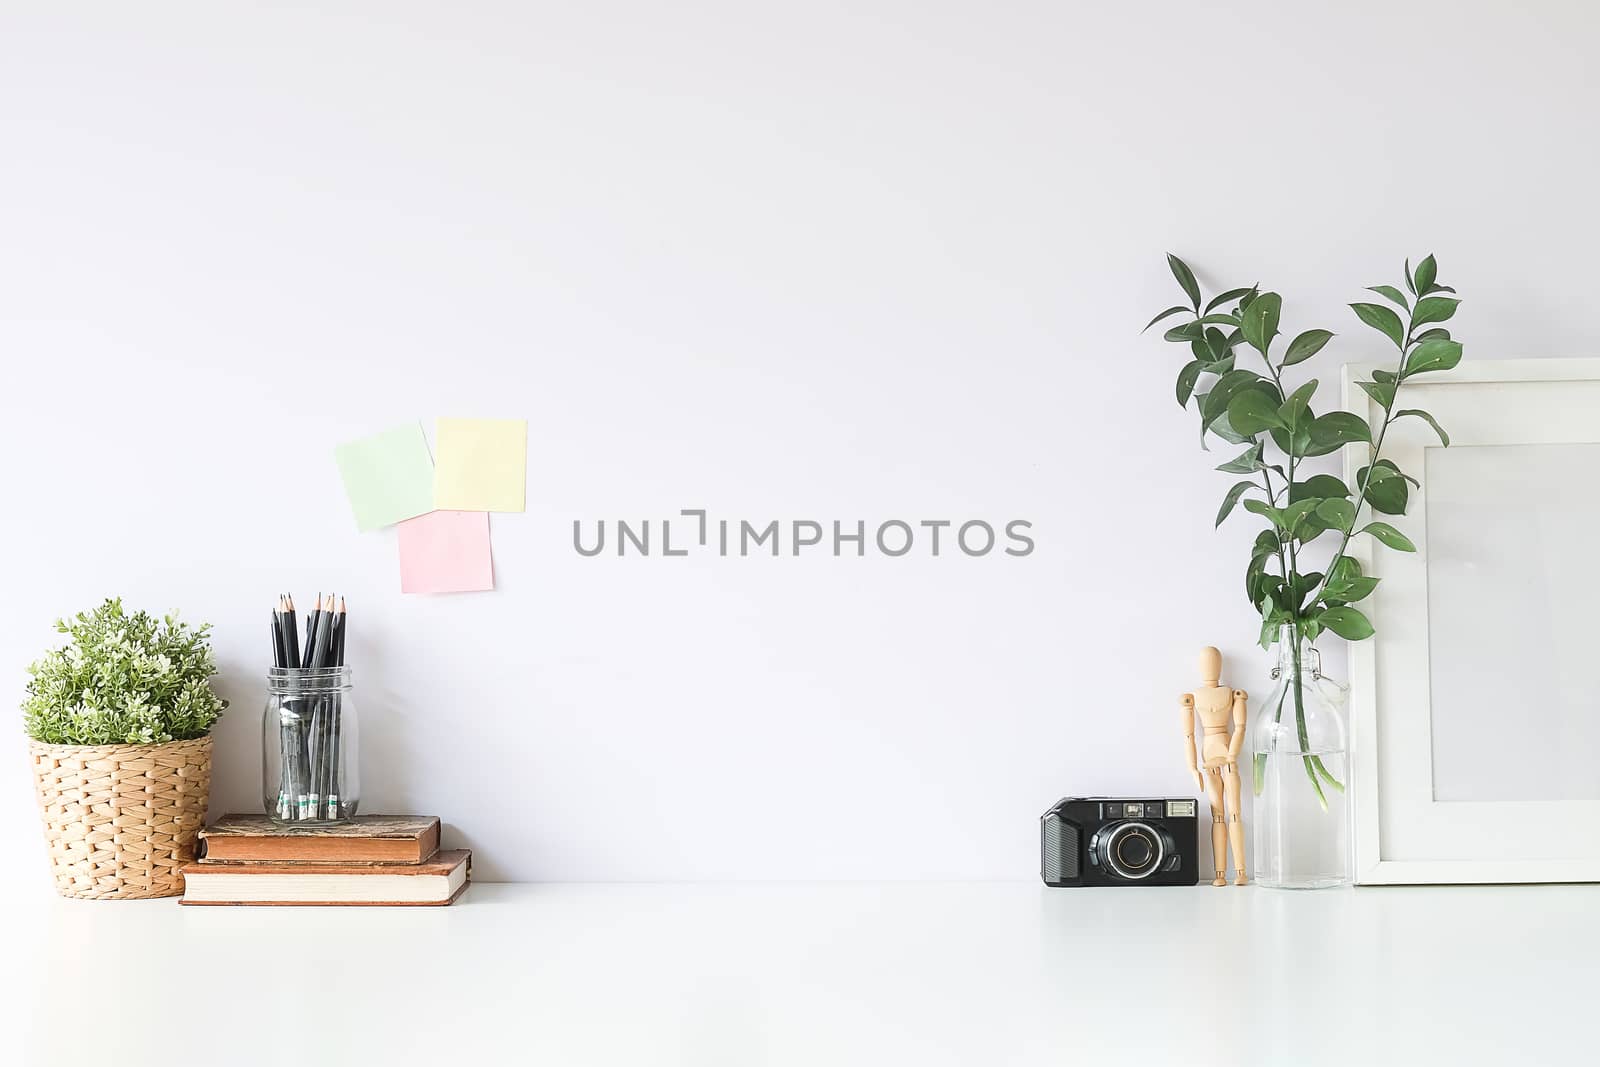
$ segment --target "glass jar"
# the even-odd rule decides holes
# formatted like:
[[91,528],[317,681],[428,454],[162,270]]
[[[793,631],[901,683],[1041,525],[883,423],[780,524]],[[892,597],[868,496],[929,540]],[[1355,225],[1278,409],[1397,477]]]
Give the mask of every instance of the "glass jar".
[[265,810],[275,823],[287,825],[326,825],[352,820],[359,805],[358,724],[349,667],[303,668],[272,668],[268,672],[268,695],[263,715],[263,799]]
[[1277,645],[1276,686],[1255,711],[1251,732],[1255,872],[1258,885],[1280,888],[1321,888],[1350,885],[1353,877],[1350,841],[1349,766],[1345,711],[1347,689],[1322,674],[1317,650],[1299,639],[1292,626],[1281,628]]

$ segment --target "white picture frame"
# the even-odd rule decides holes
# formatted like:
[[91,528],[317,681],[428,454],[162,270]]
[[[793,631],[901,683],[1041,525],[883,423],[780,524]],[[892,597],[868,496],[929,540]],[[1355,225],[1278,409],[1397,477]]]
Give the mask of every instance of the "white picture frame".
[[[1396,526],[1417,545],[1416,554],[1373,546],[1370,535],[1354,537],[1347,552],[1381,582],[1361,605],[1378,631],[1372,639],[1350,643],[1352,784],[1356,881],[1362,885],[1600,881],[1600,687],[1592,686],[1593,662],[1600,662],[1600,614],[1587,597],[1600,592],[1600,579],[1584,558],[1561,558],[1568,549],[1595,543],[1600,512],[1600,359],[1465,360],[1451,371],[1421,375],[1403,384],[1396,407],[1428,410],[1452,437],[1447,451],[1424,419],[1409,416],[1394,421],[1381,453],[1421,480],[1403,516],[1373,515]],[[1377,425],[1383,411],[1355,383],[1393,365],[1353,364],[1344,368],[1344,407]],[[1347,485],[1370,460],[1369,446],[1350,446],[1344,457]],[[1573,471],[1593,471],[1586,477],[1557,479]]]

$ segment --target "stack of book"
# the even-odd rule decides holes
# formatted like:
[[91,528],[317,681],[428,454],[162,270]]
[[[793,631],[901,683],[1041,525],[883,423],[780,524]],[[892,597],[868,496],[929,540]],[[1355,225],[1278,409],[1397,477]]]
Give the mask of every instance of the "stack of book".
[[184,867],[185,888],[182,905],[450,905],[469,882],[471,856],[468,850],[440,850],[440,819],[433,817],[369,815],[334,826],[276,825],[264,815],[226,815],[201,833],[195,862]]

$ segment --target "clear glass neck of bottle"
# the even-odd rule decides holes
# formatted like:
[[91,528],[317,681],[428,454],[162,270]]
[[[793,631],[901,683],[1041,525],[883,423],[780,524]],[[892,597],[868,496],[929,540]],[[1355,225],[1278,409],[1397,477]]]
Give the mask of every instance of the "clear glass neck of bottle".
[[1294,627],[1290,624],[1283,624],[1279,629],[1277,647],[1277,662],[1272,672],[1272,678],[1293,677],[1298,669],[1302,678],[1321,678],[1320,653],[1308,642],[1302,641],[1298,643],[1299,662],[1297,667],[1296,660],[1297,643]]
[[352,687],[352,669],[347,666],[316,668],[288,668],[268,667],[268,689],[270,694],[282,696],[324,695],[349,692]]

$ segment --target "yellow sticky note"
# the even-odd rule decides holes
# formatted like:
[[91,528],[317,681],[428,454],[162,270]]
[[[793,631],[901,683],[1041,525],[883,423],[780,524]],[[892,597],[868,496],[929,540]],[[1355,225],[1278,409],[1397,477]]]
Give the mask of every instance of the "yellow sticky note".
[[436,447],[434,508],[441,510],[492,512],[523,512],[525,508],[526,448],[527,425],[525,420],[438,418],[436,426]]

